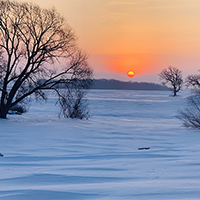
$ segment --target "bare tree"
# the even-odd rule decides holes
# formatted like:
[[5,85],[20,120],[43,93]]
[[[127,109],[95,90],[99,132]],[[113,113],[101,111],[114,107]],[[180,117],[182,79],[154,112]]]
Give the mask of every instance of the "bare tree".
[[87,100],[83,98],[85,94],[85,90],[77,88],[73,88],[75,89],[70,91],[72,92],[65,93],[65,98],[60,98],[58,101],[58,102],[61,106],[60,113],[59,112],[59,117],[62,115],[64,115],[64,117],[75,118],[83,119],[84,118],[88,119],[89,115],[87,107],[88,106],[87,101]]
[[178,118],[183,121],[183,125],[188,128],[200,129],[200,91],[198,90],[196,90],[194,95],[189,96],[187,99],[187,106],[184,110],[180,111],[179,112]]
[[177,94],[177,92],[179,92],[182,86],[183,82],[182,75],[182,71],[181,71],[178,69],[174,67],[171,67],[171,66],[166,69],[164,69],[160,74],[159,73],[160,79],[164,81],[163,84],[166,85],[170,85],[168,86],[172,87],[173,92],[173,96],[176,96]]
[[[86,94],[86,90],[90,88],[91,83],[92,71],[87,62],[87,56],[78,49],[76,42],[76,36],[65,20],[54,8],[50,9],[43,9],[34,4],[13,2],[8,0],[0,0],[0,55],[1,53],[0,63],[0,118],[6,118],[8,111],[16,105],[26,103],[34,93],[36,98],[46,100],[48,90],[54,91],[58,97],[58,101],[62,108],[67,107],[64,104],[68,98],[76,100],[77,94],[73,96],[73,90],[82,91],[81,94]],[[64,109],[62,113],[65,117],[70,117]]]
[[180,111],[179,110],[179,114],[177,117],[183,121],[183,125],[188,128],[200,129],[200,75],[198,74],[196,75],[190,75],[186,77],[185,83],[187,87],[192,87],[194,88],[193,92],[194,94],[189,96],[187,99],[187,106],[184,110]]
[[196,89],[200,89],[200,74],[196,74],[198,75],[188,75],[186,78],[185,83],[187,87],[192,87]]

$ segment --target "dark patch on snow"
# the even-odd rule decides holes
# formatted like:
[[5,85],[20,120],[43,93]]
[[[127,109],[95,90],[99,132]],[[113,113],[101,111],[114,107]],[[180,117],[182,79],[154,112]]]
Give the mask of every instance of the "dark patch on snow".
[[138,148],[138,150],[149,150],[151,148],[149,147],[141,147],[143,148]]

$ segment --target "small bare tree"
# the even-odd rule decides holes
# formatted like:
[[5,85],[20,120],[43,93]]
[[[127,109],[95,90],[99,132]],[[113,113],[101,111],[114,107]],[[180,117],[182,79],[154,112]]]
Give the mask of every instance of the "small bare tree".
[[185,83],[187,87],[192,87],[196,89],[200,89],[200,74],[196,74],[198,75],[188,75],[186,78]]
[[183,121],[183,125],[188,128],[200,129],[200,75],[198,74],[196,75],[190,75],[186,77],[185,83],[187,87],[191,87],[195,90],[193,90],[194,94],[188,97],[187,100],[187,106],[184,110],[180,111],[179,110],[179,114],[177,117]]
[[61,106],[59,117],[62,115],[65,117],[70,118],[75,118],[84,119],[82,118],[88,119],[89,115],[88,108],[87,110],[88,103],[87,105],[87,100],[83,98],[85,95],[85,90],[77,88],[74,88],[71,92],[65,93],[65,98],[60,98],[58,101],[58,102]]
[[168,68],[163,70],[159,75],[160,79],[162,80],[164,85],[170,85],[168,86],[172,87],[173,92],[173,96],[176,96],[177,94],[177,92],[179,92],[182,86],[183,82],[182,75],[182,71],[181,71],[178,69],[174,67],[170,67],[172,66],[168,67]]
[[[92,71],[87,62],[87,56],[82,53],[78,48],[76,42],[76,36],[65,20],[54,8],[50,9],[43,9],[34,4],[28,3],[19,3],[15,1],[4,0],[0,0],[0,53],[1,57],[0,62],[0,118],[6,118],[9,110],[20,104],[26,104],[26,103],[34,93],[36,98],[46,100],[48,90],[54,91],[58,97],[58,101],[63,109],[62,114],[66,117],[71,117],[71,112],[67,113],[67,106],[70,100],[76,101],[76,97],[81,101],[89,88],[91,84]],[[76,103],[79,107],[81,104]],[[76,109],[73,105],[72,108]]]
[[183,110],[177,112],[179,113],[177,117],[181,120],[183,121],[183,125],[188,128],[199,129],[200,129],[200,91],[198,90],[196,90],[194,95],[189,96],[187,99],[187,107]]

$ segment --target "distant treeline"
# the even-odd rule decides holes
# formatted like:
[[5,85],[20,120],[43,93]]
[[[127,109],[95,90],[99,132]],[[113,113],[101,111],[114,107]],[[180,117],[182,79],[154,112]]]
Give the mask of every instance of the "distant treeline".
[[110,80],[106,79],[94,79],[92,89],[107,89],[130,90],[169,90],[169,88],[165,86],[158,84],[154,83],[142,82],[129,82],[121,81],[113,79]]

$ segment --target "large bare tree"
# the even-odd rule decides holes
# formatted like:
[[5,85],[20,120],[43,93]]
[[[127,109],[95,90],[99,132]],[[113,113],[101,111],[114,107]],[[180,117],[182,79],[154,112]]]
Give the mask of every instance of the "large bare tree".
[[170,85],[168,86],[172,87],[173,92],[173,96],[176,96],[177,94],[177,92],[179,92],[181,88],[183,83],[182,72],[182,71],[174,67],[169,66],[169,67],[164,69],[159,75],[161,80],[163,80],[165,85]]
[[46,99],[47,95],[46,91],[51,90],[55,92],[58,97],[58,101],[63,109],[61,113],[66,117],[71,117],[69,113],[66,112],[67,104],[72,103],[71,107],[75,109],[77,97],[81,100],[86,90],[90,88],[92,71],[87,62],[87,56],[78,49],[76,42],[76,37],[73,31],[66,22],[66,21],[54,8],[50,9],[43,9],[34,4],[13,2],[8,0],[0,0],[0,86],[0,118],[6,118],[8,111],[17,105],[21,104],[26,101],[34,94],[37,99]]

